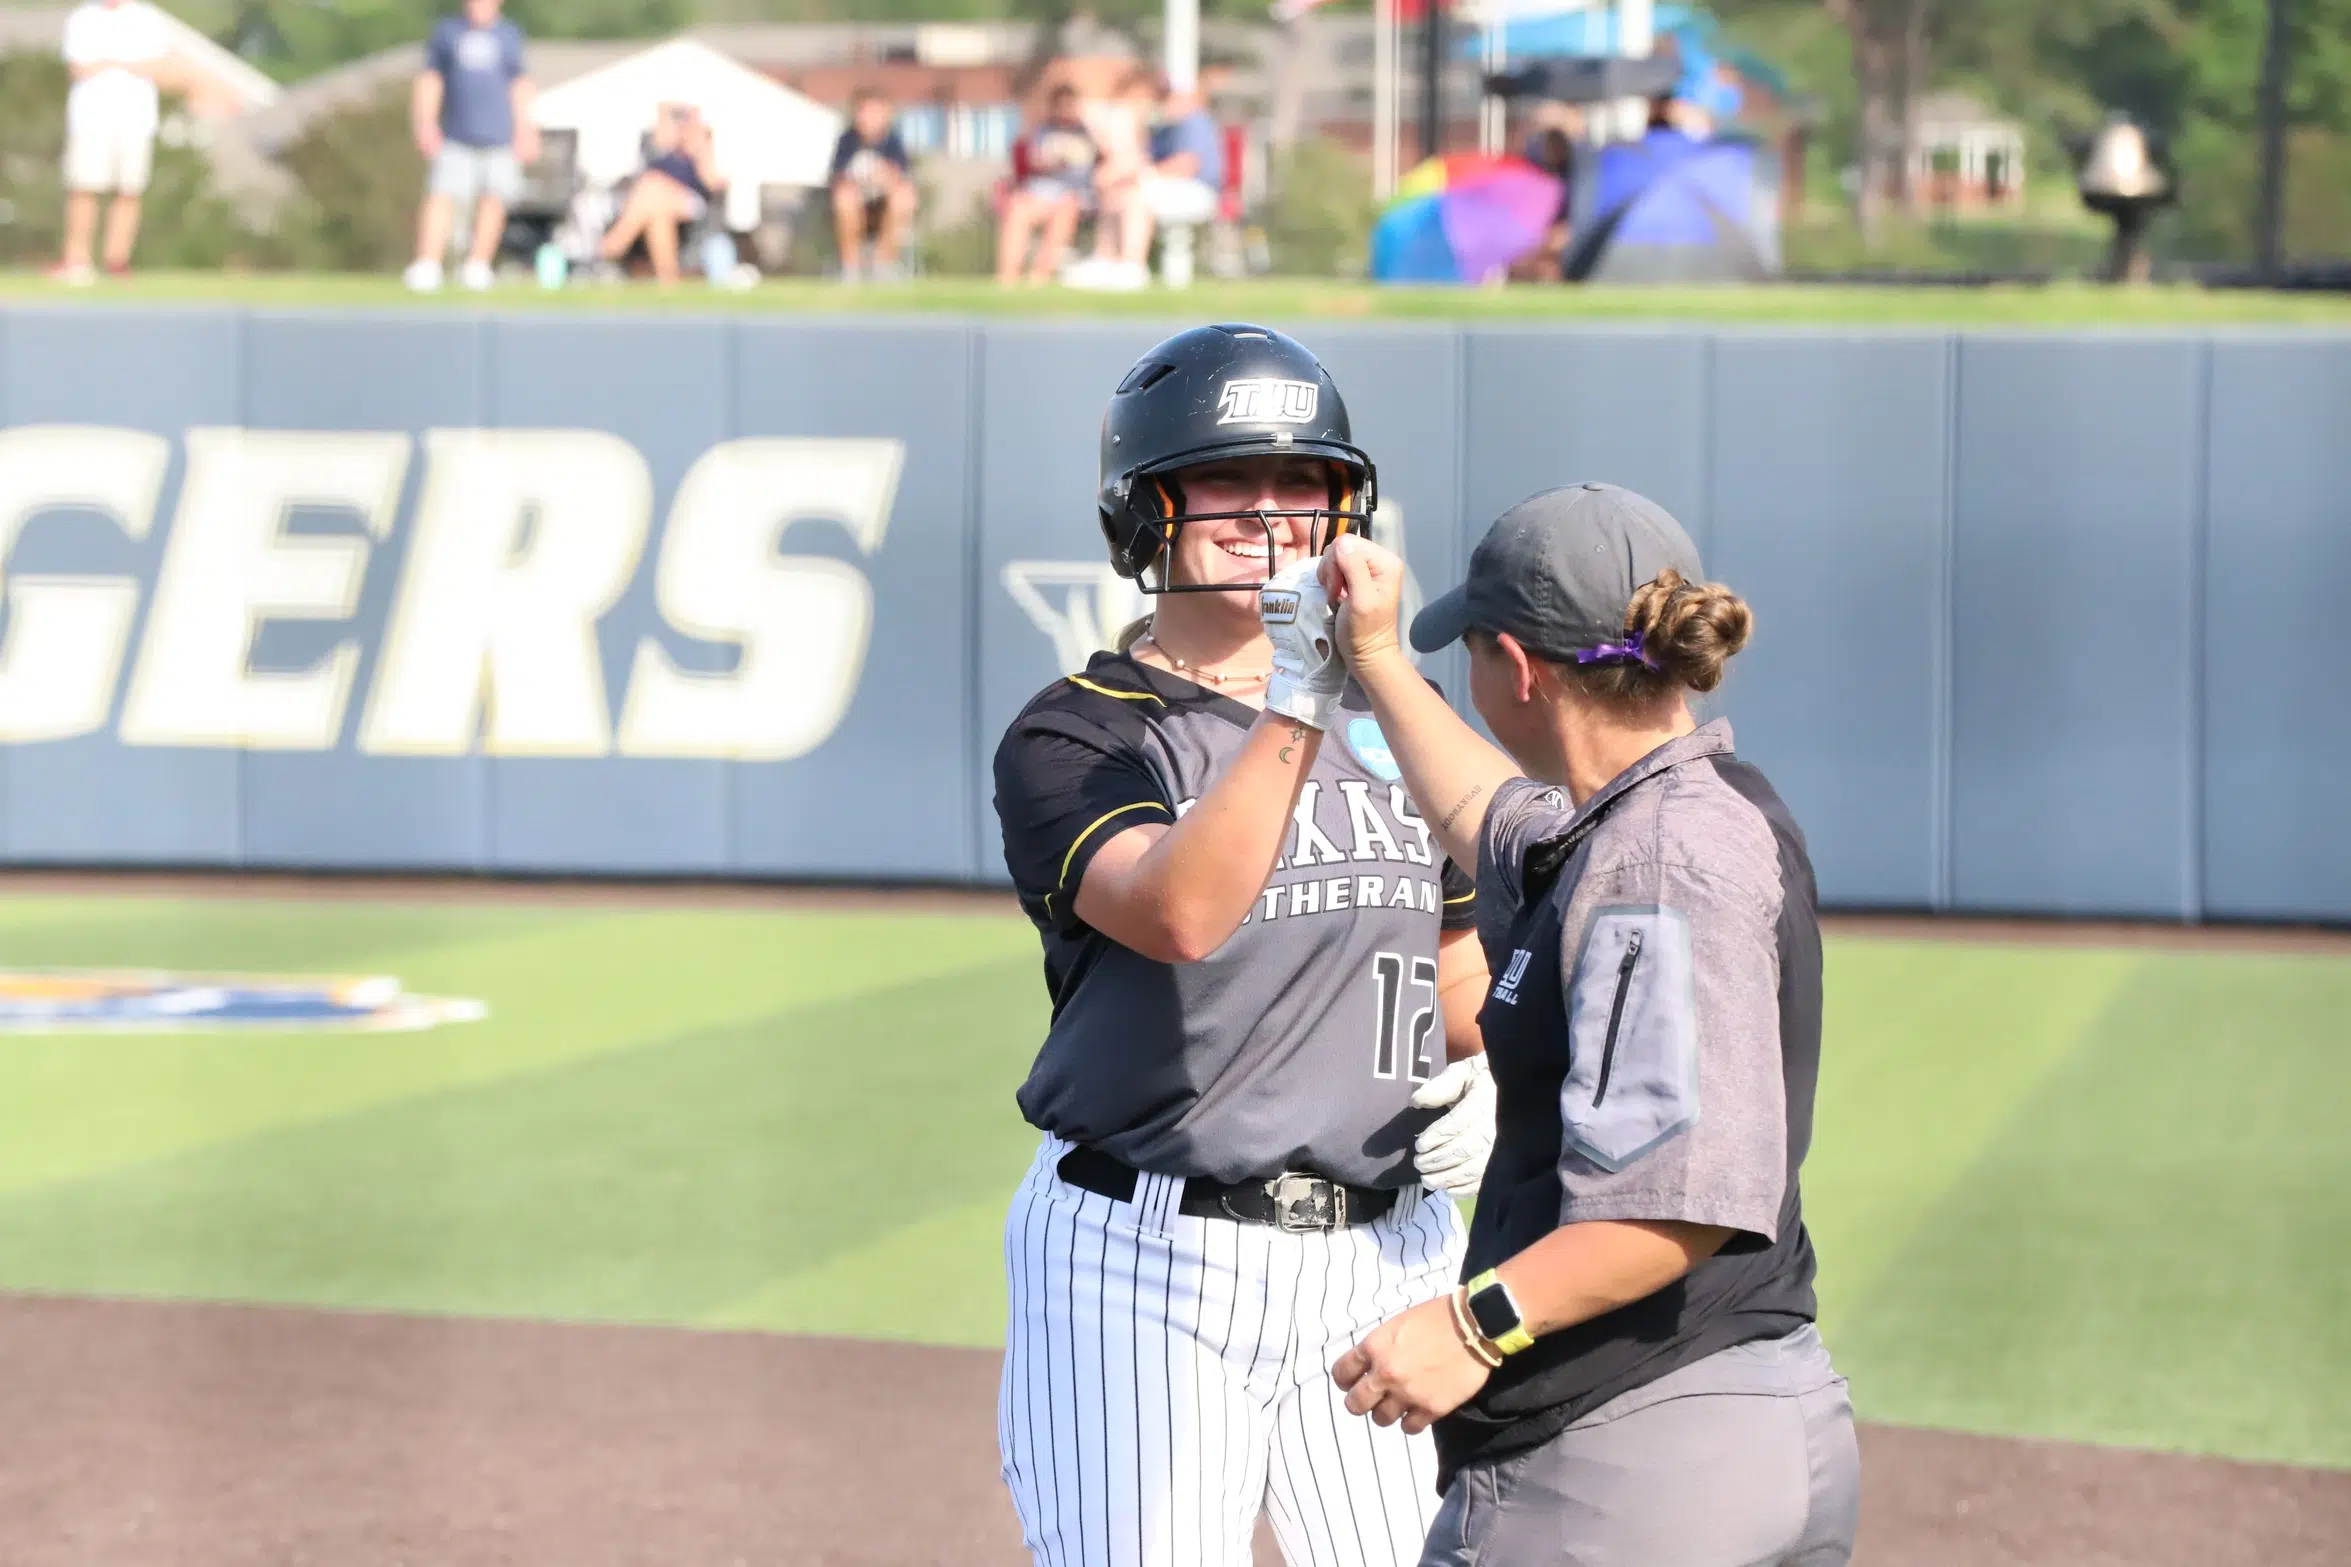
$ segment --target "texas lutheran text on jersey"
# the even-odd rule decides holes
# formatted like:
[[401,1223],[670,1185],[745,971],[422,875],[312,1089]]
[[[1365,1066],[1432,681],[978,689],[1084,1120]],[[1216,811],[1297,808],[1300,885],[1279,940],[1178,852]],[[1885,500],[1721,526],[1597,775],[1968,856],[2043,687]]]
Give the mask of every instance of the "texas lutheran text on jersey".
[[1121,655],[1104,654],[1036,697],[1010,727],[995,757],[996,800],[1010,873],[1042,940],[1054,1021],[1019,1100],[1031,1124],[1153,1172],[1233,1181],[1298,1168],[1359,1185],[1411,1184],[1410,1137],[1428,1117],[1409,1108],[1409,1095],[1447,1060],[1436,973],[1439,931],[1474,925],[1474,884],[1436,852],[1363,698],[1351,687],[1302,788],[1284,854],[1240,930],[1202,962],[1162,964],[1112,942],[1077,919],[1071,904],[1094,853],[1129,825],[1175,822],[1228,763],[1258,715],[1255,709]]

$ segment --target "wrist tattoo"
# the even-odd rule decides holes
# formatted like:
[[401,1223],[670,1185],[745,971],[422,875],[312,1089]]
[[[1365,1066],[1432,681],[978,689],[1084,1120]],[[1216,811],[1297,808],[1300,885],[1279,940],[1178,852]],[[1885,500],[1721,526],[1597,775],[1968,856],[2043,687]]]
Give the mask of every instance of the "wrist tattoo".
[[1449,829],[1462,813],[1477,798],[1485,792],[1483,785],[1475,785],[1470,788],[1439,821],[1439,829]]
[[1281,747],[1278,753],[1278,760],[1285,764],[1291,763],[1295,747],[1305,739],[1307,731],[1305,726],[1294,722],[1291,728],[1289,738],[1292,744]]

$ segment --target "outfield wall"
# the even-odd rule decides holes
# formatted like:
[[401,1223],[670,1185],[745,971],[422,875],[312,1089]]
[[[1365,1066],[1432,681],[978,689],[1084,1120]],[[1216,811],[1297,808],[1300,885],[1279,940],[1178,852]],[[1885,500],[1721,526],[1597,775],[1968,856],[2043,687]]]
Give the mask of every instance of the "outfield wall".
[[[1096,421],[1109,386],[1162,329],[1141,324],[113,309],[0,309],[0,531],[8,582],[0,645],[0,857],[11,862],[947,879],[999,876],[985,765],[1010,714],[1130,610],[1100,559],[1091,513]],[[2138,916],[2351,919],[2351,831],[2341,799],[2351,736],[2351,335],[2059,334],[1312,325],[1383,474],[1383,526],[1432,590],[1452,580],[1486,520],[1533,488],[1592,477],[1639,487],[1675,510],[1760,620],[1722,705],[1808,827],[1826,895],[1838,904]],[[1457,691],[1456,654],[1430,666]]]

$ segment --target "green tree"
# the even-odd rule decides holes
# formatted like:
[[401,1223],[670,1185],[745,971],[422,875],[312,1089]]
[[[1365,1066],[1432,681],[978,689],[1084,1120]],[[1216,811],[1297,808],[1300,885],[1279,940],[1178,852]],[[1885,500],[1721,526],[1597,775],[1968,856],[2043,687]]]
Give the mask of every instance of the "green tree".
[[[2017,81],[2024,90],[2014,101],[2078,131],[2087,130],[2105,108],[2128,111],[2169,141],[2182,186],[2175,243],[2190,256],[2243,259],[2252,253],[2258,158],[2258,87],[2269,0],[2081,0],[2048,8],[2015,0],[1986,0],[1945,47],[1954,64]],[[2341,218],[2342,201],[2328,200],[2330,171],[2340,171],[2351,146],[2351,0],[2292,0],[2289,60],[2289,169],[2286,224],[2290,248],[2305,253],[2351,254],[2351,228]]]
[[[60,249],[64,201],[61,174],[66,99],[71,80],[63,63],[51,53],[18,52],[0,56],[0,263],[23,265],[54,261]],[[249,229],[214,184],[209,162],[193,144],[192,125],[175,100],[167,98],[143,212],[136,262],[151,268],[205,268],[256,263],[267,248],[266,240]]]
[[405,81],[387,88],[370,101],[316,119],[286,151],[282,160],[299,188],[278,216],[280,244],[288,260],[300,265],[327,270],[382,272],[397,270],[413,253],[417,209],[423,193],[425,170],[411,139],[408,118],[409,87]]
[[1340,145],[1321,137],[1304,137],[1275,158],[1270,180],[1271,192],[1262,220],[1274,271],[1288,276],[1361,276],[1367,267],[1370,235],[1378,210],[1372,195],[1367,163]]
[[[2037,171],[2069,176],[2066,141],[2090,131],[2110,109],[2129,112],[2167,140],[2180,179],[2181,209],[2167,226],[2165,244],[2186,258],[2250,258],[2258,156],[2257,91],[2268,0],[1938,0],[1926,17],[1925,68],[1914,79],[1929,86],[1961,86],[2027,125]],[[2351,164],[2351,0],[2292,0],[2289,156],[2285,223],[2290,254],[2351,256],[2351,200],[2342,181]],[[1864,140],[1862,77],[1883,72],[1912,0],[1712,0],[1731,35],[1773,59],[1827,108],[1824,175],[1843,165]],[[1869,70],[1856,60],[1856,22],[1876,30],[1878,58]],[[1881,102],[1872,129],[1896,118]]]
[[[221,41],[281,80],[296,80],[388,48],[422,42],[440,16],[454,13],[457,5],[436,0],[236,0],[226,16],[212,25]],[[505,11],[529,36],[547,38],[617,38],[655,36],[678,30],[700,18],[694,0],[508,0]]]

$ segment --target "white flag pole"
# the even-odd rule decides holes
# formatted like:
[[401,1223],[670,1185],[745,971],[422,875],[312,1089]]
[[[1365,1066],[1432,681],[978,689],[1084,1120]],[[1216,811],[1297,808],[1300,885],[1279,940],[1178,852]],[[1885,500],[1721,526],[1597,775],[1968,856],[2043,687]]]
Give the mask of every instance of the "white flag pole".
[[1384,203],[1393,195],[1397,179],[1398,89],[1398,20],[1395,0],[1373,0],[1374,35],[1372,141],[1373,193],[1376,200]]
[[[1487,91],[1482,100],[1480,150],[1490,156],[1503,152],[1506,135],[1507,102],[1499,96]],[[1500,74],[1505,66],[1505,17],[1498,6],[1486,21],[1482,69],[1488,78]]]
[[1165,0],[1163,36],[1163,68],[1171,87],[1179,91],[1189,91],[1198,84],[1200,0]]
[[[1618,53],[1624,58],[1636,60],[1648,58],[1653,53],[1655,41],[1653,0],[1618,0]],[[1646,132],[1647,102],[1636,98],[1624,100],[1620,111],[1623,117],[1622,134],[1628,139],[1638,139]]]

